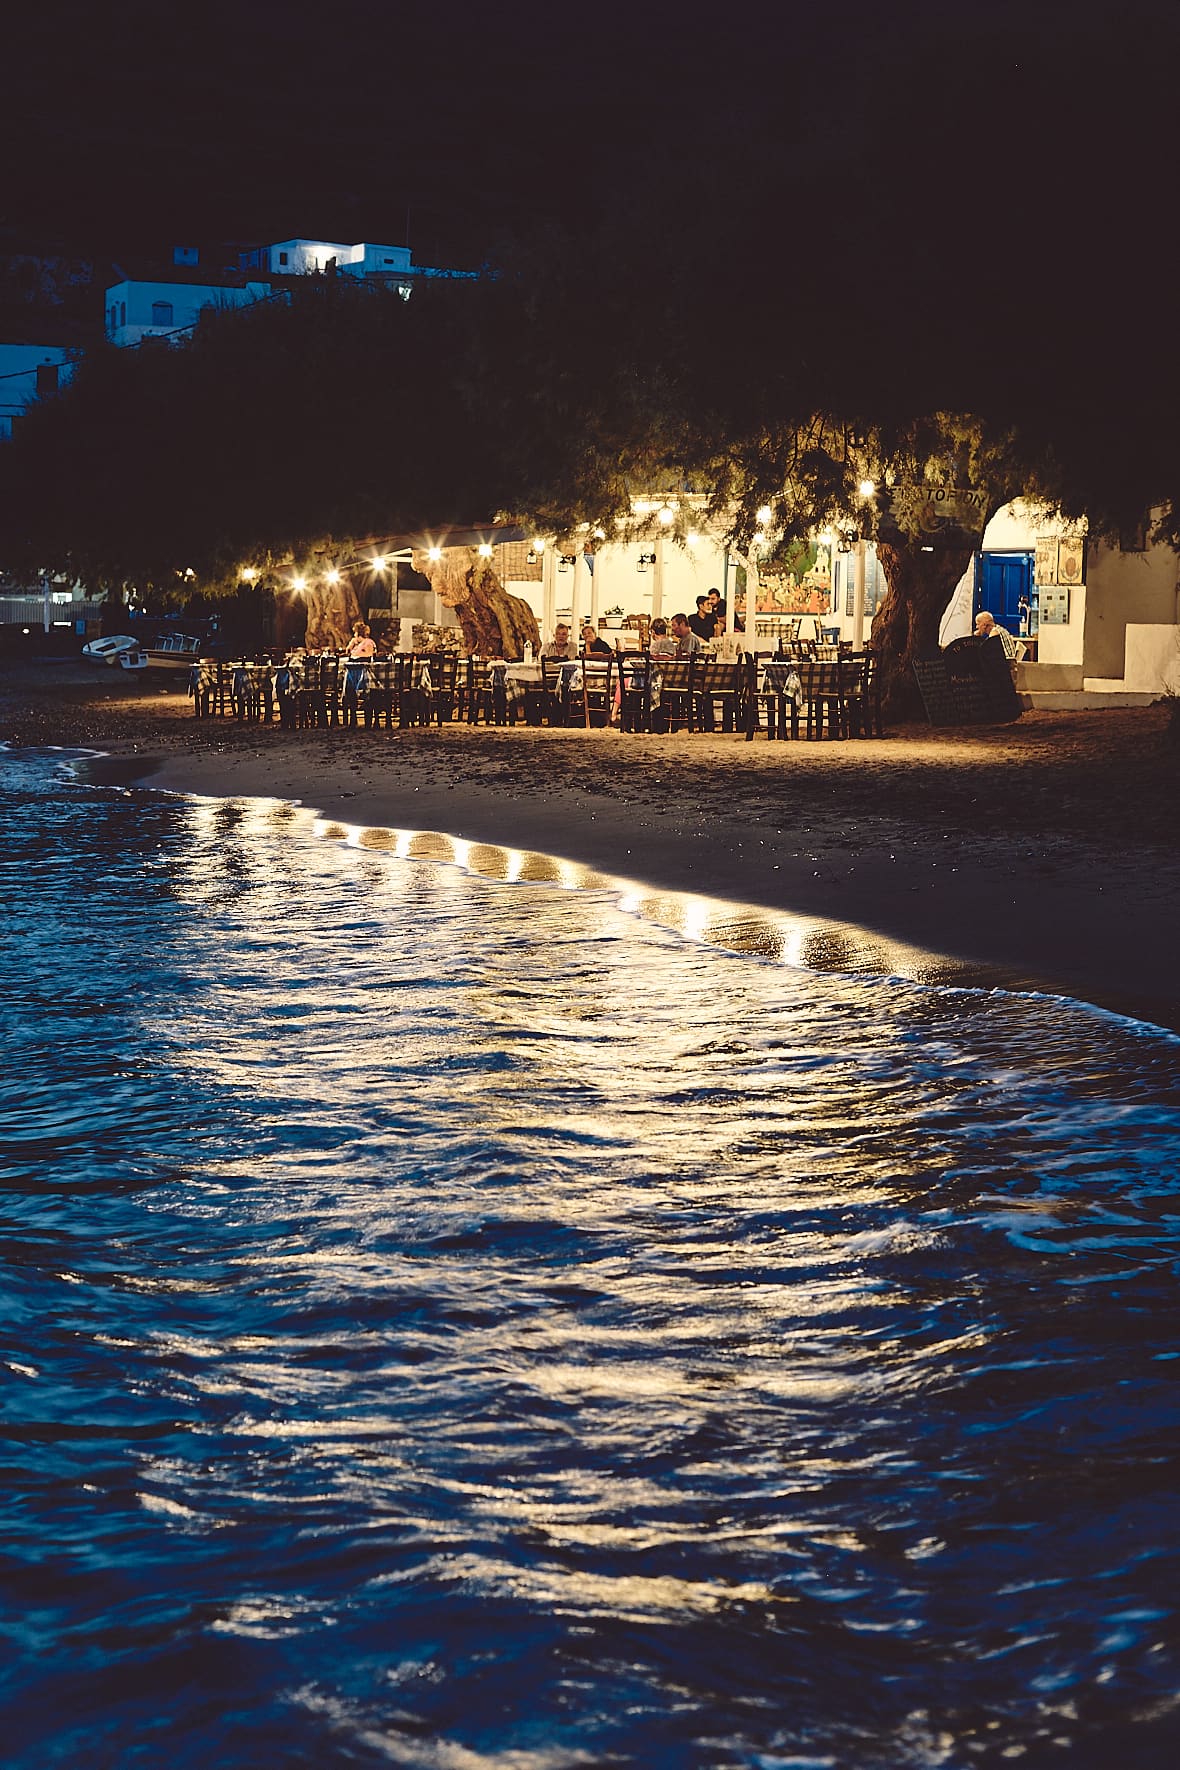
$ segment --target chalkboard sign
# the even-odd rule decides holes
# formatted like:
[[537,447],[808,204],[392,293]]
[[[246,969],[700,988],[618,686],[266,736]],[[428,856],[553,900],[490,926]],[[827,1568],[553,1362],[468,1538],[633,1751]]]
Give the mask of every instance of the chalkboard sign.
[[1012,722],[1021,716],[1022,706],[1014,685],[1012,669],[999,640],[971,637],[955,642],[936,658],[915,661],[913,668],[931,725],[955,726]]

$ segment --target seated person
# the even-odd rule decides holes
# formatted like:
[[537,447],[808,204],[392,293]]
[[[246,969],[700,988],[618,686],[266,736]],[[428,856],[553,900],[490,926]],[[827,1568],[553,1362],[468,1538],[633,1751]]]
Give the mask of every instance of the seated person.
[[362,620],[353,622],[352,635],[344,654],[345,658],[366,660],[372,658],[376,652],[376,645],[371,636],[369,626]]
[[704,648],[701,638],[693,631],[688,617],[681,612],[672,617],[671,632],[676,644],[675,655],[679,658],[690,658],[700,653]]
[[717,623],[716,616],[706,595],[696,597],[696,613],[688,619],[688,625],[692,632],[703,642],[710,642],[715,634]]
[[582,632],[582,651],[584,656],[598,655],[607,656],[613,656],[613,649],[607,641],[603,639],[597,631],[592,622],[588,621],[584,624]]
[[653,658],[661,656],[672,657],[677,655],[676,641],[669,636],[667,624],[663,619],[658,617],[652,621],[650,629],[649,653]]
[[719,590],[714,587],[708,591],[708,601],[716,622],[716,629],[718,633],[725,628],[727,621],[727,605]]
[[543,658],[571,661],[575,661],[578,655],[577,646],[571,639],[569,627],[560,623],[555,626],[553,639],[544,646],[541,654]]
[[986,640],[998,639],[1003,647],[1005,656],[1012,660],[1017,660],[1022,654],[1013,636],[1003,627],[998,624],[990,611],[982,610],[976,616],[974,625],[975,637]]

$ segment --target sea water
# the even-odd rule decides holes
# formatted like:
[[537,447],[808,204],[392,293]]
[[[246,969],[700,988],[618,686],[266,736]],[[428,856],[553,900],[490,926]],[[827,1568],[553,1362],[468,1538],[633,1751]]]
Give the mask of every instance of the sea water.
[[2,904],[0,1738],[10,1767],[406,1766],[435,1770],[553,1770],[584,1765],[813,1767],[1172,1764],[1180,1737],[1177,1422],[1180,1044],[1170,1033],[1059,1000],[806,968],[784,943],[704,938],[706,916],[651,917],[629,893],[533,857],[492,864],[439,839],[347,830],[280,803],[203,801],[81,785],[50,754],[0,754]]

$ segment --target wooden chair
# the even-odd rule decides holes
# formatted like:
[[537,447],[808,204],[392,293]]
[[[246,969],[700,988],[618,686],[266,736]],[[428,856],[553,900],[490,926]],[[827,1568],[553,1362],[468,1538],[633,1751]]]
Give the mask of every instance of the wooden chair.
[[296,724],[301,727],[325,727],[335,722],[338,690],[338,663],[334,657],[306,656],[300,665],[297,699]]
[[693,663],[693,712],[697,728],[704,731],[715,731],[717,710],[721,709],[721,728],[723,732],[732,732],[739,728],[747,672],[742,664],[737,662],[723,662],[713,658],[694,658]]
[[508,721],[506,686],[502,670],[493,670],[489,659],[472,657],[467,660],[466,679],[460,690],[459,717],[472,726],[478,725],[481,715],[485,724],[507,725]]
[[846,729],[848,735],[864,738],[872,735],[878,737],[883,735],[880,682],[877,655],[870,651],[853,653],[841,659]]
[[581,696],[584,724],[588,729],[593,719],[602,724],[609,724],[613,712],[615,673],[615,660],[613,656],[591,655],[581,661]]
[[391,730],[400,699],[401,659],[397,656],[371,659],[368,668],[368,686],[364,702],[365,726],[380,727],[383,721],[387,730]]
[[542,656],[540,661],[542,681],[542,702],[543,716],[550,725],[564,725],[568,723],[570,702],[570,679],[573,671],[568,663],[555,658]]
[[661,731],[676,730],[683,724],[693,728],[692,692],[693,688],[693,660],[686,658],[660,657],[653,660],[653,670],[659,681],[659,704],[653,706],[651,729]]
[[802,692],[801,664],[790,658],[770,657],[762,664],[755,665],[760,674],[754,681],[758,701],[765,705],[768,740],[798,738]]
[[627,732],[651,730],[652,708],[652,676],[658,662],[654,664],[647,650],[626,653],[618,659],[617,675],[621,729]]
[[799,666],[799,672],[805,709],[805,735],[807,739],[842,739],[846,734],[845,713],[843,695],[842,669],[839,660],[802,660]]

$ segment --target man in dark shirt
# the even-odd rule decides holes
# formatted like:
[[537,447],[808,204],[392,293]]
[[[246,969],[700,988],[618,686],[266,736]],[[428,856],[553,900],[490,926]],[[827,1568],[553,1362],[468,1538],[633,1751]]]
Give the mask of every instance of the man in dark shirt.
[[688,624],[693,633],[705,643],[713,639],[716,628],[716,617],[710,606],[708,596],[702,595],[696,598],[696,613],[689,618]]

